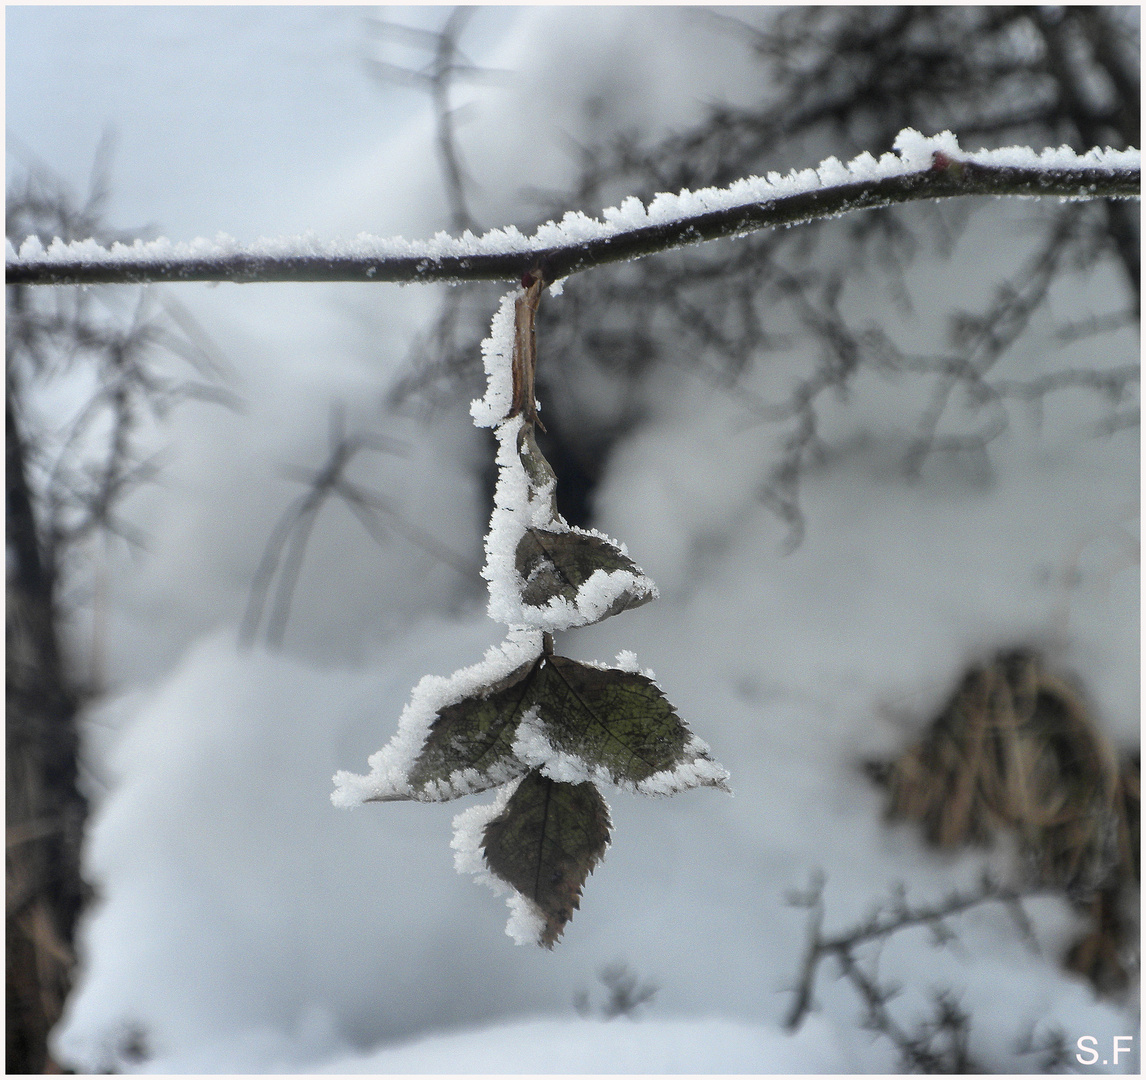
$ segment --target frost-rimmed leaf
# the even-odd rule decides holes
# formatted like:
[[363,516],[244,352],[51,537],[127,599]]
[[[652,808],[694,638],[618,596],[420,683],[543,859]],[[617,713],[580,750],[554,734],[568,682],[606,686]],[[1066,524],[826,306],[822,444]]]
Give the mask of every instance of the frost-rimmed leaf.
[[520,928],[541,945],[552,948],[579,904],[582,886],[607,849],[611,826],[608,806],[593,783],[564,783],[545,776],[538,770],[532,770],[520,782],[498,812],[483,825],[481,840],[484,860],[492,876],[508,884],[525,902],[532,921],[517,915]]
[[481,663],[461,669],[448,678],[427,675],[417,684],[400,718],[397,733],[389,744],[369,758],[370,774],[363,776],[340,770],[335,776],[332,801],[336,806],[351,807],[370,801],[416,800],[439,801],[489,789],[521,776],[527,769],[508,752],[521,713],[515,700],[515,686],[524,691],[531,671],[542,653],[542,632],[520,627],[512,629],[502,645],[489,649]]
[[598,531],[571,528],[557,512],[555,496],[557,478],[535,442],[532,425],[523,414],[510,416],[513,406],[513,358],[515,334],[515,305],[525,292],[518,288],[504,295],[482,347],[487,380],[487,394],[471,403],[471,412],[478,427],[494,427],[498,443],[495,506],[485,540],[486,562],[482,572],[489,585],[489,616],[507,626],[526,625],[551,632],[588,625],[657,597],[656,586],[631,560],[625,547]]
[[521,597],[523,608],[546,608],[562,599],[592,621],[599,621],[627,609],[643,605],[656,597],[655,587],[634,562],[614,544],[598,535],[575,529],[564,532],[527,528],[515,552],[515,567],[522,581]]
[[[520,602],[520,617],[524,622],[551,631],[594,623],[654,599],[658,595],[655,585],[629,557],[625,548],[599,532],[570,527],[556,510],[556,476],[537,445],[531,425],[524,424],[517,433],[518,458],[526,478],[530,523],[521,528],[519,520],[515,525],[520,534],[514,550],[515,581],[505,583],[506,591],[515,592]],[[499,546],[508,542],[508,536],[496,538]],[[507,484],[507,490],[519,489],[521,485]]]
[[546,656],[533,676],[534,688],[531,700],[535,708],[519,729],[513,752],[520,759],[560,779],[609,780],[616,785],[644,794],[665,795],[697,786],[713,786],[727,790],[728,772],[712,759],[707,744],[693,735],[652,678],[636,671],[582,663],[559,656]]
[[399,721],[398,732],[388,745],[369,759],[369,776],[338,772],[332,801],[343,807],[370,801],[443,801],[497,787],[538,766],[551,778],[572,782],[609,782],[643,794],[664,795],[702,785],[727,789],[727,772],[712,759],[707,745],[691,733],[649,674],[640,673],[631,652],[618,655],[618,667],[587,664],[543,653],[541,633],[517,629],[499,649],[491,649],[482,663],[461,670],[449,679],[428,676],[419,683]]
[[529,661],[504,678],[457,702],[441,707],[431,724],[422,748],[409,770],[408,781],[415,792],[454,792],[464,787],[468,793],[499,785],[520,774],[521,766],[512,751],[517,726],[530,706],[533,686],[532,676],[538,661]]
[[[552,632],[593,624],[628,607],[634,607],[656,597],[656,586],[629,557],[625,547],[601,532],[570,527],[555,510],[555,478],[533,440],[531,430],[520,415],[502,422],[496,430],[498,475],[494,509],[485,543],[486,562],[482,572],[489,585],[489,617],[508,626],[525,625]],[[546,546],[558,556],[553,562],[544,553]]]

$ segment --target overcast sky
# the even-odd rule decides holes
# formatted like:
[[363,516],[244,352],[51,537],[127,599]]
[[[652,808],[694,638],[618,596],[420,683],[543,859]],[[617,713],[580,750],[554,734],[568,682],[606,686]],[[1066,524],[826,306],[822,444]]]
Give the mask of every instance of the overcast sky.
[[[437,27],[449,9],[311,6],[80,6],[8,6],[6,29],[7,146],[10,172],[32,157],[79,187],[86,183],[101,134],[110,128],[117,136],[112,171],[112,222],[126,227],[153,223],[175,240],[225,231],[244,240],[312,227],[315,194],[325,190],[331,176],[352,167],[405,120],[428,107],[426,96],[410,88],[382,87],[367,74],[362,61],[370,48],[366,19],[381,10],[392,22]],[[515,8],[485,8],[477,13],[466,30],[465,45],[475,60],[500,41],[519,13]],[[391,48],[386,57],[402,63],[416,62],[420,55]]]

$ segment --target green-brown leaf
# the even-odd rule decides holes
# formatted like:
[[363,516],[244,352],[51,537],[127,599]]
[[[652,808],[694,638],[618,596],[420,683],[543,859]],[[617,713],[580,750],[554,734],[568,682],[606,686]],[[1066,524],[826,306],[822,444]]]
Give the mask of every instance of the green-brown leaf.
[[[598,536],[580,532],[556,532],[529,528],[518,543],[515,555],[516,568],[524,583],[521,595],[523,604],[543,608],[552,598],[560,596],[576,605],[579,588],[598,570],[609,572],[620,570],[629,572],[639,579],[644,575],[639,567],[614,545]],[[655,595],[650,587],[623,590],[600,617],[602,619],[648,602]]]
[[608,844],[611,825],[607,805],[595,786],[588,782],[573,784],[548,779],[535,769],[526,775],[500,815],[487,824],[483,837],[484,856],[492,873],[512,886],[535,905],[546,921],[538,943],[552,948],[578,906],[584,881],[603,856]]
[[496,786],[526,770],[512,754],[512,744],[523,713],[531,707],[535,673],[539,661],[531,660],[479,693],[442,708],[432,723],[426,740],[410,771],[409,781],[416,791],[425,793],[426,785],[449,784],[451,775],[461,770],[475,769],[481,779],[468,782],[467,791],[475,792]]
[[[582,763],[591,776],[602,770],[616,784],[636,787],[658,774],[662,776],[646,789],[652,794],[663,794],[702,784],[722,786],[725,774],[710,758],[654,682],[640,673],[583,664],[555,654],[527,662],[499,681],[438,711],[407,777],[412,793],[390,797],[441,800],[483,791],[519,777],[533,767],[543,767],[551,756],[547,746]],[[544,744],[514,751],[523,717],[534,709]]]
[[528,479],[531,500],[548,487],[550,493],[550,505],[552,516],[557,517],[555,496],[556,474],[536,443],[532,425],[527,424],[522,427],[518,437],[518,454]]
[[602,765],[616,782],[637,784],[656,773],[670,771],[706,755],[690,750],[691,732],[653,681],[638,673],[583,664],[560,656],[547,656],[535,677],[536,687],[532,700],[538,707],[546,737],[555,748],[575,756],[590,765]]

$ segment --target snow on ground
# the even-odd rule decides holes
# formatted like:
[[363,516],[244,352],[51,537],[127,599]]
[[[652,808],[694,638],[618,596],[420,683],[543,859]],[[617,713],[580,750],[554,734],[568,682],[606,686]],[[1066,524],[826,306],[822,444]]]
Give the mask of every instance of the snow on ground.
[[473,1073],[741,1073],[772,1072],[795,1073],[847,1073],[857,1064],[841,1034],[822,1021],[811,1021],[796,1037],[770,1030],[721,1020],[663,1021],[649,1020],[636,1023],[622,1019],[611,1023],[543,1021],[521,1022],[485,1031],[463,1032],[383,1049],[367,1055],[339,1059],[322,1066],[323,1073],[449,1073],[463,1060]]
[[[1132,640],[1134,566],[1082,580],[1070,595],[1047,573],[1134,482],[1135,461],[1115,443],[1078,442],[1068,457],[1031,444],[1002,456],[999,482],[988,490],[914,489],[865,477],[862,456],[810,481],[808,539],[793,556],[774,556],[779,529],[762,509],[745,515],[731,535],[706,535],[668,500],[648,506],[682,431],[669,423],[638,437],[616,463],[602,498],[606,528],[627,534],[653,574],[664,553],[692,544],[697,569],[657,603],[570,636],[566,650],[590,660],[630,647],[656,668],[668,696],[732,771],[735,798],[704,790],[660,801],[613,794],[614,842],[556,952],[514,948],[503,933],[504,907],[453,874],[449,847],[451,807],[388,805],[338,812],[327,801],[332,771],[360,765],[392,731],[411,688],[424,672],[447,673],[478,658],[501,632],[478,612],[460,622],[429,619],[364,668],[342,672],[261,653],[239,656],[225,633],[201,642],[141,705],[114,757],[117,784],[92,831],[89,864],[108,898],[88,930],[89,972],[57,1044],[65,1055],[94,1068],[113,1033],[137,1023],[157,1054],[148,1069],[199,1071],[308,1068],[409,1033],[525,1016],[567,1016],[575,993],[595,987],[595,972],[618,957],[662,988],[649,1014],[658,1022],[709,1016],[756,1027],[731,1044],[714,1031],[713,1071],[796,1069],[809,1042],[779,1043],[778,1025],[799,960],[804,920],[783,898],[818,869],[825,873],[829,928],[850,925],[900,880],[918,900],[938,900],[951,884],[973,887],[981,857],[939,858],[926,852],[910,830],[880,824],[880,800],[855,768],[862,755],[895,748],[907,722],[929,715],[964,661],[994,644],[1039,638],[1085,672],[1110,731],[1128,742],[1136,727]],[[1110,1041],[1131,1019],[1058,974],[1055,961],[1077,928],[1065,907],[1050,901],[1033,906],[1042,955],[1026,952],[1004,912],[986,909],[960,921],[963,950],[933,952],[921,931],[886,951],[881,970],[907,984],[916,1010],[933,987],[955,987],[998,1068],[1031,1067],[1010,1048],[1028,1023]],[[360,1065],[440,1071],[546,1071],[517,1028],[477,1036],[447,1035]],[[824,1017],[853,1064],[811,1055],[805,1071],[890,1068],[886,1047],[853,1029],[861,1006],[825,971],[818,989]],[[634,1047],[625,1037],[571,1018],[554,1038],[555,1071],[628,1071]],[[723,448],[693,455],[682,479],[699,484]],[[1054,636],[1063,599],[1073,617],[1071,634]],[[560,1058],[566,1041],[585,1043],[584,1057]]]
[[[920,402],[910,389],[866,382],[824,421],[837,453],[806,478],[806,540],[785,557],[783,527],[753,496],[772,452],[770,431],[749,425],[735,401],[684,374],[663,374],[651,391],[652,421],[619,446],[597,497],[597,526],[619,539],[660,588],[660,600],[558,639],[561,650],[581,660],[605,660],[632,649],[730,774],[735,797],[705,789],[656,800],[610,791],[614,840],[556,950],[517,947],[504,935],[505,905],[452,869],[451,819],[475,801],[334,808],[329,797],[335,770],[364,771],[368,757],[389,740],[418,680],[471,665],[502,638],[479,587],[399,541],[378,549],[349,514],[333,507],[314,530],[282,653],[236,649],[236,630],[263,543],[297,488],[282,470],[322,463],[332,402],[347,402],[350,425],[367,425],[415,330],[433,312],[433,291],[366,286],[182,286],[176,291],[224,345],[249,408],[242,416],[189,406],[164,431],[174,448],[160,485],[137,495],[130,509],[152,538],[143,560],[110,550],[109,695],[87,719],[99,800],[85,858],[99,898],[83,930],[81,980],[54,1040],[59,1058],[80,1069],[173,1072],[782,1072],[887,1071],[897,1064],[886,1042],[861,1029],[862,1005],[827,965],[817,984],[818,1009],[793,1036],[780,1029],[803,948],[805,919],[784,897],[822,871],[828,932],[854,924],[899,881],[921,902],[974,883],[985,859],[1001,869],[1007,852],[938,858],[908,828],[883,825],[881,799],[856,767],[864,756],[896,750],[947,694],[964,664],[1002,645],[1033,641],[1082,679],[1102,724],[1120,746],[1138,740],[1138,569],[1117,534],[1137,522],[1138,433],[1093,438],[1086,398],[1067,394],[1037,429],[1020,414],[990,459],[934,459],[915,486],[897,478],[903,424]],[[480,184],[475,213],[488,225],[522,222],[519,187],[561,182],[560,134],[583,130],[582,89],[604,85],[623,92],[600,123],[676,119],[733,83],[740,57],[655,11],[528,9],[480,60],[523,73],[482,97],[461,142]],[[1024,947],[1005,913],[987,906],[956,921],[961,947],[936,951],[923,931],[900,934],[882,953],[881,973],[904,984],[903,1017],[920,1018],[934,989],[951,988],[972,1016],[972,1046],[996,1070],[1036,1069],[1014,1044],[1028,1026],[1100,1040],[1137,1032],[1133,1009],[1103,1003],[1056,966],[1078,923],[1063,903],[1048,899],[1029,905],[1041,952]],[[388,137],[341,155],[308,184],[330,194],[304,226],[321,235],[431,235],[444,221],[423,113]],[[463,409],[430,427],[394,422],[409,451],[364,460],[353,477],[399,499],[404,514],[480,562],[482,498],[473,463],[486,452]],[[926,313],[988,288],[978,261],[1017,259],[1019,222],[1001,211],[962,244],[951,264],[914,274],[917,319],[898,326],[905,338],[943,332]],[[573,999],[601,1000],[598,972],[619,960],[659,991],[637,1021],[578,1017]],[[1057,315],[1098,310],[1111,280],[1096,279],[1055,300]],[[627,35],[653,30],[664,49],[629,61]],[[1013,363],[1029,372],[1050,332],[1045,323]],[[189,234],[214,235],[208,194]]]

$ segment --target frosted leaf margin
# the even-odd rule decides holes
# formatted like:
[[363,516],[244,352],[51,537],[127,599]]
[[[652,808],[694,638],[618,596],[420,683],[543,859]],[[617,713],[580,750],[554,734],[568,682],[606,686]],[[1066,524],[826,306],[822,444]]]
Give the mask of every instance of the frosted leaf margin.
[[[448,782],[431,783],[419,791],[410,784],[408,776],[427,739],[431,726],[441,709],[478,693],[523,665],[538,658],[542,652],[542,632],[528,627],[513,627],[502,645],[489,648],[481,662],[459,670],[447,678],[432,675],[423,677],[415,687],[398,723],[398,731],[388,744],[369,758],[370,773],[362,775],[343,770],[336,773],[331,800],[336,807],[350,808],[366,802],[411,799],[422,801],[443,801],[486,789],[494,785],[474,769],[460,770],[452,774]],[[507,775],[498,782],[509,781],[513,776]]]

